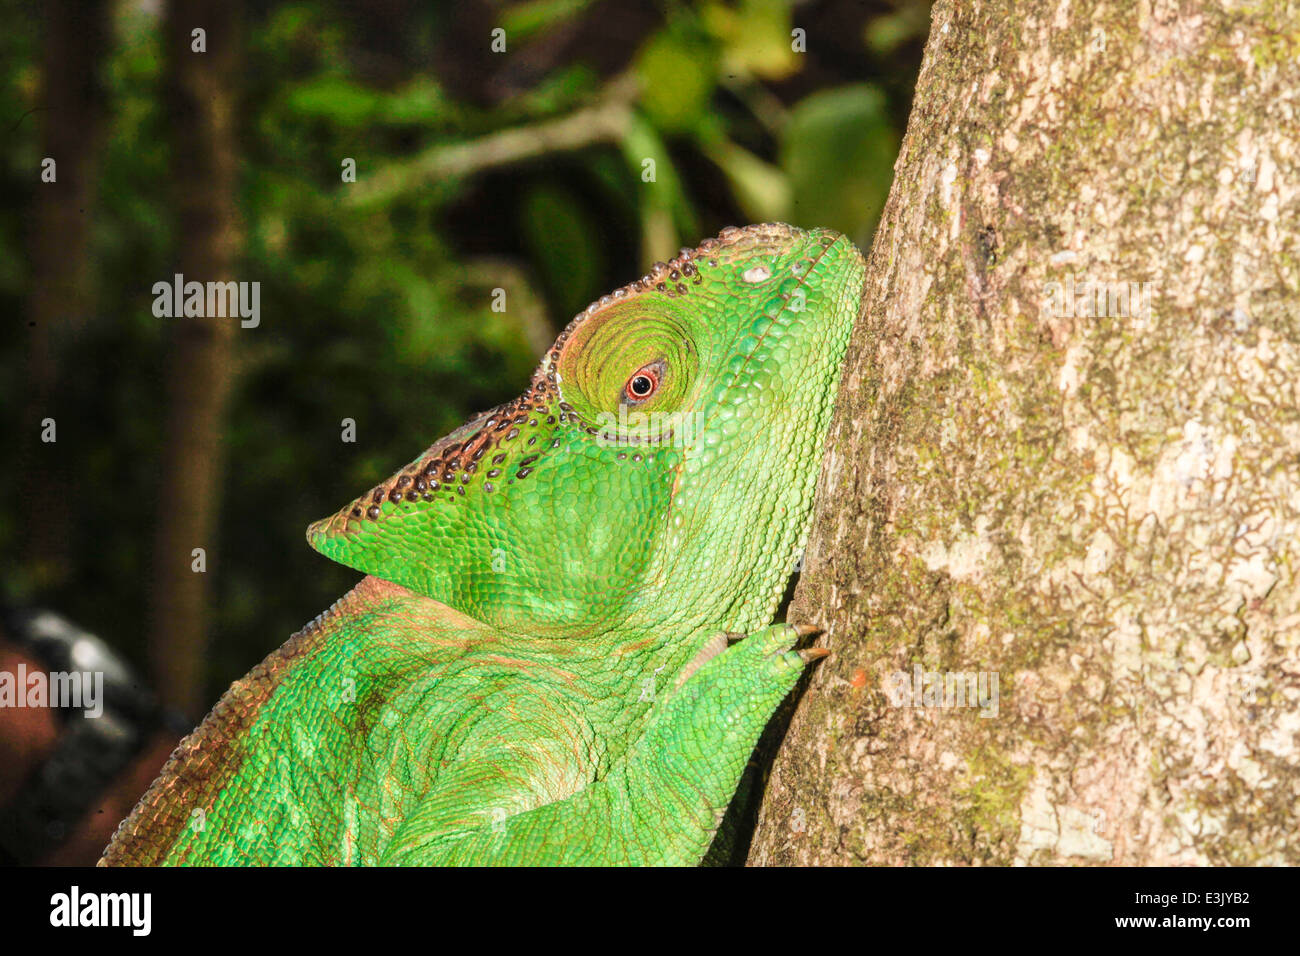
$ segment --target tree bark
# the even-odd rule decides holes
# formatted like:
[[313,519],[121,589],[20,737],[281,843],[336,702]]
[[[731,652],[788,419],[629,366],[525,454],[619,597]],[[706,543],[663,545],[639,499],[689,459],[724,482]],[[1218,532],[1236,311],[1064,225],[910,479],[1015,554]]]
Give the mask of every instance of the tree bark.
[[[208,579],[216,556],[214,534],[224,456],[223,429],[225,405],[231,382],[231,354],[238,317],[207,316],[166,319],[174,324],[167,384],[167,419],[155,538],[153,610],[150,649],[157,689],[164,702],[197,717],[208,705],[203,693],[203,656],[207,645]],[[171,0],[164,23],[172,158],[171,176],[177,210],[178,270],[189,281],[233,281],[242,235],[236,200],[237,166],[236,134],[239,4],[230,0]],[[193,570],[193,549],[204,548],[206,571]],[[193,30],[205,30],[205,52],[193,51]]]
[[[749,860],[759,864],[1300,864],[1300,370],[1300,46],[1295,3],[1222,4],[1201,0],[1067,0],[1035,4],[989,1],[938,4],[895,181],[870,257],[866,289],[830,438],[808,561],[789,618],[822,624],[831,655],[811,679],[773,769]],[[989,707],[955,706],[955,673],[985,674]],[[943,678],[947,697],[910,696],[919,671]],[[1130,298],[1131,283],[1150,283],[1150,308]],[[1112,283],[1098,303],[1088,283]]]

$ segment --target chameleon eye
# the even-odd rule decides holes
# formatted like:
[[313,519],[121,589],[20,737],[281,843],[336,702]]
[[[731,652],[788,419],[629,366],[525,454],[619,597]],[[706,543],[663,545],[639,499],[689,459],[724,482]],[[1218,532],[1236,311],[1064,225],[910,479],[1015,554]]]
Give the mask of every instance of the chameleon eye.
[[648,365],[635,372],[628,380],[624,389],[625,397],[632,402],[642,402],[649,398],[659,389],[659,372],[653,365]]

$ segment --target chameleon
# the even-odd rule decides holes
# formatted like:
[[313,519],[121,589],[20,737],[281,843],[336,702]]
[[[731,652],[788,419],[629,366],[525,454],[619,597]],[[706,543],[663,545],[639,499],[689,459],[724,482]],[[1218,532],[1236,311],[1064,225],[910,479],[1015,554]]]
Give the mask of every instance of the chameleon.
[[866,263],[849,239],[831,231],[771,223],[725,230],[584,309],[561,332],[520,397],[474,417],[371,490],[306,531],[314,550],[365,575],[353,589],[233,685],[173,754],[103,852],[100,865],[694,865],[704,860],[766,722],[824,648],[806,645],[815,628],[772,621],[804,547],[843,359],[860,304]]

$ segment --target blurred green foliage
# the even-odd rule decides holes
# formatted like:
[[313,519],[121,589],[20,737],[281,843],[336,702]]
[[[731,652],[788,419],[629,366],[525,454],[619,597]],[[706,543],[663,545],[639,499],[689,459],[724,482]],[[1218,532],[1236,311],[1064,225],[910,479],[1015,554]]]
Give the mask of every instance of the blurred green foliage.
[[[254,3],[246,10],[240,146],[245,248],[239,278],[261,282],[261,326],[236,333],[237,377],[229,414],[220,539],[208,546],[214,596],[210,682],[212,695],[341,594],[358,576],[310,552],[301,537],[307,523],[338,508],[474,413],[520,391],[546,342],[586,303],[725,225],[768,219],[835,227],[866,247],[886,196],[928,21],[927,1],[792,4],[783,0],[645,4],[569,0],[431,5],[393,0],[373,10],[361,2]],[[61,356],[58,453],[68,457],[76,487],[52,492],[47,507],[73,509],[76,555],[71,577],[50,586],[25,566],[16,505],[0,511],[3,598],[53,605],[143,662],[169,330],[151,311],[151,285],[175,272],[158,13],[151,3],[120,5],[113,52],[105,70],[111,101],[92,227],[96,314]],[[6,29],[0,37],[0,118],[8,132],[1,177],[6,198],[0,220],[0,298],[9,316],[23,316],[31,278],[26,221],[38,183],[40,33],[36,6],[2,0]],[[32,438],[17,434],[24,379],[24,321],[10,321],[0,332],[1,441],[8,450]],[[6,502],[15,502],[19,479],[11,466],[0,474]],[[506,52],[490,50],[492,28],[505,29]],[[356,420],[356,444],[339,439],[345,418]],[[346,158],[356,162],[357,183],[341,181]],[[506,311],[492,310],[494,289],[505,289]]]

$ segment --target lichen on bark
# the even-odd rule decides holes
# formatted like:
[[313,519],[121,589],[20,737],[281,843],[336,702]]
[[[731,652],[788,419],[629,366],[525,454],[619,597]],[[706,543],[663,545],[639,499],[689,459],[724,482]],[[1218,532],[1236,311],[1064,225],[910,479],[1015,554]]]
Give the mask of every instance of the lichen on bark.
[[[938,3],[893,188],[869,257],[867,285],[828,446],[808,560],[789,618],[822,624],[832,655],[811,679],[773,767],[749,858],[752,863],[1060,864],[1300,863],[1300,162],[1300,9],[1288,2],[1068,0],[1036,5],[996,2]],[[898,705],[888,680],[921,671],[997,675],[997,709]]]

